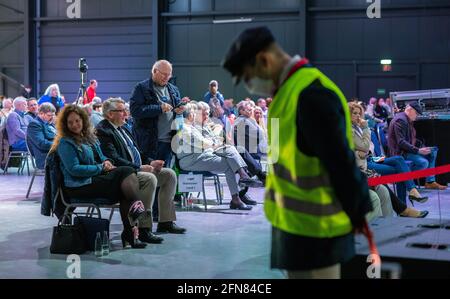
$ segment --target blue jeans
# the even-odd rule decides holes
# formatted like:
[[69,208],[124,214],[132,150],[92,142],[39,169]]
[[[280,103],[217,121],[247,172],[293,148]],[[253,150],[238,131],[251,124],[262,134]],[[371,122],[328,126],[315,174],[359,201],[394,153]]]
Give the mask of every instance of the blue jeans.
[[[368,169],[371,169],[382,175],[387,175],[403,173],[409,172],[410,170],[405,160],[402,156],[394,156],[385,159],[382,163],[376,163],[372,161],[368,161]],[[397,188],[397,195],[400,200],[406,203],[406,191],[410,191],[416,187],[414,182],[410,180],[396,184]]]
[[[407,160],[413,162],[412,169],[413,171],[417,170],[421,170],[429,168],[434,168],[437,155],[438,149],[437,147],[432,147],[432,150],[430,154],[425,156],[418,154],[414,154],[408,153],[405,158]],[[435,176],[431,176],[426,178],[426,182],[429,183],[435,182]]]
[[25,140],[20,140],[18,141],[12,145],[11,146],[12,150],[15,151],[27,151],[27,148]]

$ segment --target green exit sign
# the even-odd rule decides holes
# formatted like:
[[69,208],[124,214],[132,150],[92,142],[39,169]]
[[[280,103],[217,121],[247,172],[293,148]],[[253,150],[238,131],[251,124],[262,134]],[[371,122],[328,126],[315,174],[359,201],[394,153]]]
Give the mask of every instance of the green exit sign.
[[386,90],[384,89],[377,89],[377,94],[380,95],[385,95],[386,94]]

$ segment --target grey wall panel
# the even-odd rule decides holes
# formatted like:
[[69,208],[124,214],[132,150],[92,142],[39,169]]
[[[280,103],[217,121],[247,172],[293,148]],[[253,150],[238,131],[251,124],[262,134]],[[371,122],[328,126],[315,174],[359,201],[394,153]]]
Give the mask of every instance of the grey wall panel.
[[[82,1],[82,19],[73,22],[63,21],[51,21],[42,23],[39,45],[40,49],[40,93],[42,94],[48,85],[54,83],[59,83],[63,94],[69,102],[75,100],[80,84],[80,74],[78,68],[78,61],[80,57],[86,58],[89,66],[88,79],[96,79],[100,82],[96,93],[104,99],[111,96],[120,96],[128,100],[133,87],[136,83],[149,77],[151,66],[155,59],[152,50],[152,18],[126,18],[135,15],[151,15],[151,1],[134,0],[130,1],[98,1]],[[46,3],[46,16],[55,17],[62,16],[67,5],[51,0]],[[108,16],[108,19],[100,20],[83,20],[83,16],[94,17]],[[88,10],[90,14],[83,14]]]
[[[382,19],[368,19],[365,13],[365,9],[369,4],[365,4],[360,1],[332,0],[320,0],[310,4],[308,28],[310,33],[306,42],[308,55],[312,61],[320,65],[326,63],[326,71],[330,71],[330,77],[339,82],[347,97],[360,97],[367,94],[363,86],[351,86],[347,82],[370,82],[366,80],[356,80],[355,76],[367,74],[381,78],[391,78],[376,81],[372,80],[378,84],[386,84],[395,89],[395,79],[404,88],[413,84],[413,89],[442,88],[450,88],[450,79],[448,75],[450,68],[450,10],[448,1],[382,1]],[[393,59],[392,72],[383,74],[379,61],[384,58]],[[339,71],[342,67],[356,63],[357,70]],[[431,5],[442,5],[443,7],[435,8]],[[397,6],[394,10],[388,6]],[[382,89],[389,86],[377,86]]]
[[[6,6],[0,6],[0,70],[13,79],[21,83],[24,83],[24,74],[23,70],[24,58],[24,27],[23,22],[24,0],[3,0],[0,2]],[[13,97],[17,96],[20,91],[20,86],[12,82],[5,80],[0,80],[0,94],[5,94],[6,96]]]
[[[200,1],[178,0],[171,3],[168,7],[167,12],[188,15],[194,13],[186,20],[183,16],[167,17],[167,49],[166,58],[174,64],[174,74],[177,78],[177,84],[183,95],[196,99],[201,99],[208,88],[209,81],[215,79],[219,81],[219,89],[226,96],[239,101],[249,95],[242,85],[236,87],[232,85],[230,75],[221,68],[220,64],[233,39],[243,30],[250,27],[266,25],[271,29],[281,45],[291,54],[295,54],[299,52],[301,38],[297,30],[300,26],[300,22],[298,10],[300,4],[300,0],[272,1],[253,0],[207,1]],[[246,11],[245,17],[252,17],[254,21],[247,23],[213,24],[213,19],[238,19],[242,17],[242,10]],[[224,12],[229,14],[225,16],[214,16]],[[199,17],[194,15],[199,12],[206,14]],[[285,11],[282,13],[277,11],[281,9]],[[286,14],[285,10],[293,10]],[[251,14],[252,11],[260,13]]]

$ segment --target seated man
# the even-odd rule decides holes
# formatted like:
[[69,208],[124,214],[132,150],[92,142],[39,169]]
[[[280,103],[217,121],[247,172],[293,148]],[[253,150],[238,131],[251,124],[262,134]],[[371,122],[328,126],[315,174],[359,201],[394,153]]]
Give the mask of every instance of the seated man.
[[234,141],[236,145],[245,147],[246,150],[251,154],[254,159],[260,160],[263,154],[266,153],[267,141],[265,137],[265,133],[261,127],[257,124],[254,118],[252,118],[253,114],[253,109],[252,105],[255,104],[251,101],[245,101],[238,104],[238,109],[239,117],[235,120],[234,127]]
[[25,139],[28,123],[28,119],[24,116],[27,108],[27,100],[23,97],[18,97],[14,100],[13,105],[15,110],[9,114],[6,125],[6,129],[8,136],[8,140],[11,147],[13,151],[27,151]]
[[29,148],[32,154],[35,158],[36,166],[39,169],[44,169],[45,165],[45,161],[48,153],[49,152],[56,134],[56,130],[53,124],[53,120],[56,112],[56,108],[50,103],[43,103],[39,108],[37,117],[29,123],[27,133],[27,140]]
[[35,119],[36,119],[38,114],[38,110],[39,106],[36,98],[29,98],[27,101],[27,110],[29,110],[25,113],[25,117],[28,118],[28,122],[30,122]]
[[[420,170],[428,168],[434,168],[438,150],[437,147],[417,147],[416,132],[413,123],[416,119],[418,114],[422,114],[422,109],[418,103],[414,102],[406,106],[405,111],[396,115],[389,125],[388,142],[390,153],[391,156],[401,155],[408,161],[412,161],[413,163],[412,170]],[[435,180],[435,176],[431,176],[426,178],[425,188],[432,189],[444,190],[448,187],[438,184]]]
[[[105,155],[114,161],[115,166],[128,166],[133,168],[138,171],[137,175],[139,180],[140,188],[145,195],[150,197],[150,202],[144,202],[145,210],[151,210],[155,195],[156,187],[161,187],[158,195],[159,201],[159,220],[157,232],[165,232],[178,234],[182,234],[187,230],[180,227],[175,224],[176,217],[174,204],[172,200],[175,194],[177,182],[175,172],[168,168],[163,168],[164,161],[153,161],[141,154],[133,137],[128,130],[124,129],[125,119],[125,102],[119,98],[110,98],[103,103],[103,114],[105,119],[99,123],[96,129],[101,148]],[[147,222],[141,221],[139,224],[139,240],[143,242],[152,243],[161,243],[164,239],[152,233],[152,220],[150,216]]]

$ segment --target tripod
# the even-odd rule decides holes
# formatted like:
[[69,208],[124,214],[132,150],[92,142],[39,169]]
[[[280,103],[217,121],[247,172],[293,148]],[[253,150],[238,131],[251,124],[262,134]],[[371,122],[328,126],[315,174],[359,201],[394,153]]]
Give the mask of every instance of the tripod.
[[81,81],[80,88],[79,88],[76,100],[77,105],[82,106],[84,101],[84,97],[86,93],[86,85],[87,71],[85,72],[80,72],[81,78],[80,77]]

